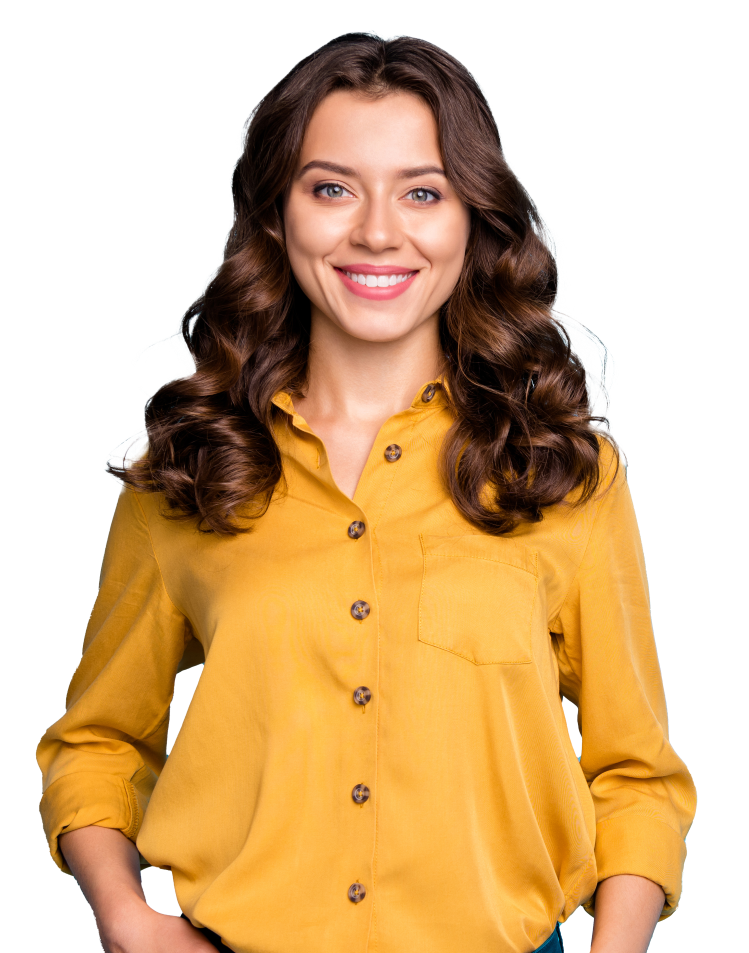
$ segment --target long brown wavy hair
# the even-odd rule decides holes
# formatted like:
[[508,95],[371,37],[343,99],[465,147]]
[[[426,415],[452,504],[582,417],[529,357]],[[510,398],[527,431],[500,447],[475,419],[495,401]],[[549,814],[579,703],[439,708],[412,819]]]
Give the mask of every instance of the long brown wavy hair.
[[137,490],[163,493],[173,518],[196,518],[202,529],[228,535],[248,530],[265,511],[282,476],[282,458],[273,436],[274,394],[283,388],[295,396],[305,391],[310,332],[310,305],[291,272],[284,239],[283,197],[296,168],[305,131],[315,108],[331,91],[345,89],[374,97],[402,90],[420,96],[434,112],[447,177],[471,212],[471,229],[463,272],[439,319],[445,381],[455,419],[442,447],[441,466],[445,483],[458,510],[478,529],[496,536],[541,519],[544,508],[560,502],[573,491],[577,503],[591,498],[600,483],[601,417],[592,417],[584,368],[571,349],[569,337],[552,313],[557,281],[555,260],[543,238],[543,226],[533,203],[504,160],[499,135],[488,104],[470,73],[445,51],[422,40],[406,37],[385,41],[369,34],[347,34],[330,42],[297,64],[255,108],[233,178],[234,220],[221,266],[204,293],[185,313],[181,331],[197,366],[194,375],[164,385],[146,404],[148,450],[141,460],[109,470]]

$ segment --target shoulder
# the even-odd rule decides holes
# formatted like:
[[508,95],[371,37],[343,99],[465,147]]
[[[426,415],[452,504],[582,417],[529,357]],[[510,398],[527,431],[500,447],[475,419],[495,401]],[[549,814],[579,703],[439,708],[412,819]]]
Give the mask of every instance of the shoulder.
[[566,512],[572,519],[572,512],[582,510],[596,512],[607,495],[626,484],[626,460],[617,445],[607,435],[597,434],[598,452],[597,473],[594,469],[594,486],[581,484],[574,488],[559,505],[550,507],[546,514],[558,513],[562,517]]
[[152,521],[160,517],[160,504],[164,503],[162,494],[143,492],[124,485],[119,495],[114,514],[113,527],[138,527],[147,532]]
[[618,447],[608,436],[597,434],[599,449],[599,490],[605,491],[611,488],[619,486],[626,482],[626,471],[627,467],[626,460]]

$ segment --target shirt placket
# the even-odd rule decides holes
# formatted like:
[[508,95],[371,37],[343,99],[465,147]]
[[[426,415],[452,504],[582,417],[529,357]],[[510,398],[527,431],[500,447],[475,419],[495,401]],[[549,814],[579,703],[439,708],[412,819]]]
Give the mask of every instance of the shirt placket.
[[[343,870],[320,872],[324,876],[336,876],[342,901],[355,917],[346,930],[353,949],[366,950],[369,932],[373,895],[373,861],[376,832],[375,810],[378,691],[378,644],[379,612],[374,573],[371,525],[365,510],[340,492],[334,482],[324,444],[287,402],[284,409],[291,414],[294,428],[307,436],[290,448],[300,464],[315,474],[330,492],[341,541],[341,576],[346,579],[347,599],[331,608],[331,628],[345,640],[355,639],[359,649],[352,654],[356,660],[349,667],[348,683],[339,688],[344,695],[342,707],[336,706],[342,717],[341,724],[331,727],[342,748],[338,760],[341,767],[336,786],[340,798],[345,805],[344,822],[334,835],[345,838],[340,854],[344,861]],[[315,446],[314,454],[304,449],[304,442],[311,438]]]
[[[387,598],[387,593],[383,593],[377,583],[375,566],[379,559],[376,527],[385,511],[405,466],[409,471],[414,461],[409,459],[412,430],[427,411],[437,391],[437,386],[432,382],[422,390],[409,409],[390,418],[378,434],[354,495],[354,500],[361,512],[360,520],[349,526],[349,536],[368,540],[368,556],[367,579],[372,581],[372,590],[378,615],[371,630],[371,650],[368,654],[368,670],[371,674],[369,683],[357,689],[360,699],[357,703],[371,706],[373,717],[368,720],[367,730],[374,733],[374,752],[369,769],[375,785],[366,789],[366,798],[371,807],[372,838],[370,860],[370,884],[355,882],[349,889],[349,898],[356,904],[368,896],[371,903],[370,929],[366,949],[375,945],[374,924],[378,822],[377,802],[381,792],[377,783],[380,752],[379,739],[379,698],[381,690],[380,665],[382,652],[387,652],[388,633],[383,631],[380,622],[382,600]],[[357,802],[356,787],[351,794]]]
[[413,428],[435,395],[437,387],[430,383],[421,392],[409,409],[389,419],[378,434],[353,499],[348,498],[336,488],[323,443],[298,414],[292,414],[295,427],[311,436],[317,444],[316,470],[319,478],[335,493],[341,512],[342,570],[351,583],[350,602],[336,610],[347,614],[354,626],[352,637],[360,640],[359,672],[343,690],[349,692],[350,702],[346,707],[347,714],[338,734],[345,749],[341,754],[341,764],[348,766],[351,775],[341,783],[340,796],[349,803],[352,814],[350,825],[344,825],[348,833],[349,843],[342,853],[350,859],[350,880],[345,890],[352,911],[364,915],[348,936],[360,939],[360,949],[368,949],[372,935],[377,837],[378,724],[380,681],[380,653],[387,634],[380,631],[380,610],[375,568],[377,543],[374,529],[386,506],[399,472],[408,461],[404,458]]

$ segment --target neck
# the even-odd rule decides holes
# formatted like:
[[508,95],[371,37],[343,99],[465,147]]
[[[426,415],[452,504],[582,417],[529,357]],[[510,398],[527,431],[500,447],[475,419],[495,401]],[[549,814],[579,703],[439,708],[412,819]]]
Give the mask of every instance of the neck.
[[307,389],[304,398],[295,399],[295,406],[306,419],[348,419],[354,421],[378,423],[409,407],[421,385],[439,376],[442,363],[438,329],[438,314],[434,315],[407,335],[395,341],[375,342],[354,338],[332,322],[313,306],[311,318],[311,334]]

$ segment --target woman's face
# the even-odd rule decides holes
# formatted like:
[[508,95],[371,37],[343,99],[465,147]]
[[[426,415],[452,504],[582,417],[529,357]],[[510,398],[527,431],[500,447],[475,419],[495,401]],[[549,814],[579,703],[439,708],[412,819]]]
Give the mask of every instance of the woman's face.
[[324,100],[314,113],[305,136],[298,167],[287,194],[284,214],[288,256],[296,279],[312,304],[313,316],[326,318],[357,339],[375,342],[397,341],[435,315],[456,286],[462,268],[470,227],[470,213],[444,175],[436,124],[430,108],[416,95],[398,92],[373,100],[348,91],[336,91]]

